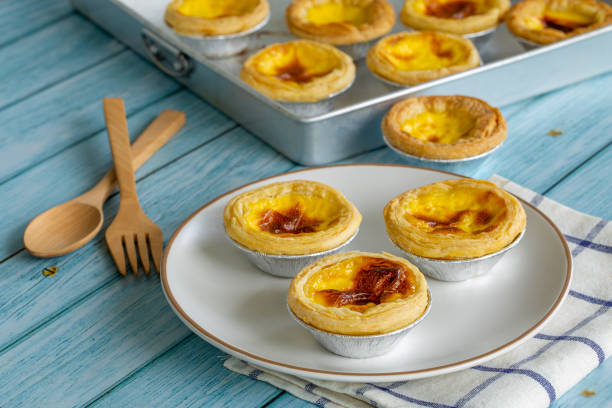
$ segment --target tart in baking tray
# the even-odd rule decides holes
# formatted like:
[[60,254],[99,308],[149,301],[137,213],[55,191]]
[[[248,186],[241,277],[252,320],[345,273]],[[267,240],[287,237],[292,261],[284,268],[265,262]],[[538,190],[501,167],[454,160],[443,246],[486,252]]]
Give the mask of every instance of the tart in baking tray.
[[498,25],[510,7],[510,0],[406,0],[400,14],[400,19],[405,25],[418,30],[432,30],[458,34],[470,34],[490,29]]
[[406,326],[420,318],[428,306],[427,282],[418,268],[405,259],[385,253],[373,253],[352,251],[325,257],[303,269],[291,282],[288,297],[289,307],[296,317],[315,328],[332,333],[347,335],[372,335],[388,333]]
[[207,0],[172,0],[167,7],[164,17],[166,23],[178,34],[192,36],[213,36],[235,34],[251,29],[261,23],[269,16],[269,3],[265,0],[235,0],[229,1]]
[[480,62],[480,56],[475,46],[469,40],[457,35],[434,32],[403,32],[387,36],[377,42],[369,51],[366,60],[368,67],[374,74],[392,82],[405,85],[414,85],[446,76],[478,66]]
[[516,198],[489,181],[470,179],[456,179],[439,182],[407,191],[393,199],[384,207],[383,214],[388,235],[393,242],[403,250],[415,255],[428,258],[450,260],[476,258],[499,251],[513,242],[526,227],[526,218],[524,210]]
[[594,0],[523,0],[513,6],[506,18],[507,27],[514,35],[539,44],[548,44],[612,24],[612,7],[603,2]]
[[241,72],[241,78],[251,86],[272,99],[288,102],[314,102],[324,99],[345,89],[351,85],[355,77],[355,65],[350,57],[332,46],[308,40],[297,40],[284,43],[279,43],[270,45],[248,58],[243,65]]
[[278,182],[245,192],[235,197],[226,205],[223,216],[225,229],[230,238],[239,244],[251,250],[274,255],[304,255],[326,251],[340,246],[357,233],[362,217],[357,208],[338,191],[332,187],[319,182],[299,180],[298,181]]
[[411,97],[394,104],[382,120],[382,133],[388,143],[397,149],[411,155],[431,159],[458,159],[476,156],[491,150],[503,142],[506,137],[507,125],[499,109],[492,107],[484,101],[473,97],[456,95],[452,96],[427,96]]
[[286,10],[286,19],[289,30],[298,37],[325,42],[336,45],[343,45],[369,41],[389,32],[395,23],[395,12],[392,5],[386,0],[294,0]]

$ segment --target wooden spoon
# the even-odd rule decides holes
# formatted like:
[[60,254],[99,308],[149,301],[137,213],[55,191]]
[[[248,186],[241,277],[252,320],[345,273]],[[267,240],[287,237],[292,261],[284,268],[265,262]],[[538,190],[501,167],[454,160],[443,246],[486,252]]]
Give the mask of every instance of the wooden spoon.
[[[24,232],[24,246],[33,255],[44,258],[64,255],[77,249],[89,242],[99,231],[103,223],[103,215],[102,206],[116,186],[116,174],[112,168],[91,190],[69,201],[45,211],[32,220]],[[165,110],[150,124],[132,146],[133,168],[137,169],[143,164],[185,124],[185,114],[179,111],[171,110]]]

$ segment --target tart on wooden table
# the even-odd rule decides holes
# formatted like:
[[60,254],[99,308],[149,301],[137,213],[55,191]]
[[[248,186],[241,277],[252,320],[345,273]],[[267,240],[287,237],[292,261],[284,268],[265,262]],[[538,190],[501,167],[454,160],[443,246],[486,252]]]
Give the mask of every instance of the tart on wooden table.
[[549,44],[612,24],[612,7],[602,1],[590,0],[524,0],[514,5],[506,17],[506,25],[513,34],[523,39],[539,44]]
[[294,0],[286,10],[286,20],[289,30],[298,37],[327,43],[340,46],[367,42],[375,39],[389,32],[395,23],[395,12],[393,6],[386,0]]
[[313,181],[298,180],[270,184],[243,193],[231,199],[225,207],[223,216],[226,233],[233,241],[250,250],[273,255],[304,255],[331,250],[345,243],[357,233],[362,217],[357,208],[336,189],[325,184]]
[[407,98],[393,105],[382,121],[382,132],[386,142],[396,149],[409,155],[427,159],[442,160],[451,160],[464,159],[485,154],[500,145],[506,139],[507,127],[506,122],[499,109],[492,107],[484,101],[476,98],[458,95],[451,96],[423,96]]
[[319,330],[336,334],[355,336],[379,335],[395,331],[409,325],[419,319],[428,307],[429,300],[426,280],[418,268],[405,259],[385,253],[375,253],[353,251],[328,256],[319,260],[303,269],[291,282],[288,297],[288,304],[291,311],[301,321]]
[[297,40],[289,42],[273,44],[266,47],[247,59],[243,65],[241,72],[241,79],[271,99],[287,102],[315,102],[325,99],[346,89],[351,85],[355,77],[355,65],[349,56],[330,45],[307,40]]
[[178,34],[190,36],[214,36],[235,34],[250,30],[265,21],[269,14],[269,3],[265,0],[233,0],[229,1],[207,0],[172,0],[167,7],[164,18],[166,23]]
[[526,217],[524,209],[516,198],[489,181],[470,179],[454,179],[435,183],[407,191],[393,199],[385,206],[383,213],[388,235],[397,246],[408,253],[427,258],[439,260],[450,260],[473,259],[497,252],[513,243],[522,233],[526,226]]
[[400,14],[401,21],[407,26],[417,30],[432,30],[464,35],[484,31],[496,27],[502,20],[504,15],[510,7],[510,0],[406,0]]
[[400,85],[414,85],[446,76],[476,67],[480,64],[480,57],[478,51],[471,41],[458,35],[435,32],[404,32],[387,36],[377,42],[370,50],[365,60],[370,70],[377,76]]

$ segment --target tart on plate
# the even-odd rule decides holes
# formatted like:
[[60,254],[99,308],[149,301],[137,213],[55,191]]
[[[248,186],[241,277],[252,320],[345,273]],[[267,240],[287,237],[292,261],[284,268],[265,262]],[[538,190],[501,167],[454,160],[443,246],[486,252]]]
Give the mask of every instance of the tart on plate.
[[306,255],[334,249],[349,240],[357,233],[362,217],[356,207],[337,190],[330,186],[314,181],[299,180],[274,183],[245,192],[230,200],[224,210],[224,219],[225,231],[232,240],[250,250],[272,255]]
[[386,0],[294,0],[286,10],[286,20],[289,30],[298,37],[324,42],[336,45],[345,45],[369,41],[388,33],[395,23],[395,12],[392,5]]
[[435,183],[407,191],[391,200],[385,207],[383,211],[387,232],[391,240],[402,250],[421,257],[440,260],[454,260],[478,258],[501,250],[515,241],[526,227],[526,217],[524,209],[516,198],[489,181],[470,179],[455,179]]
[[455,95],[453,96],[423,96],[407,98],[393,105],[382,121],[382,132],[386,142],[398,150],[411,155],[429,159],[444,160],[461,159],[480,155],[493,149],[505,140],[507,127],[506,122],[499,109],[492,107],[484,101],[473,97]]
[[539,44],[549,44],[612,24],[612,7],[602,1],[590,0],[524,0],[514,5],[506,17],[506,24],[511,32],[518,37]]
[[165,22],[178,34],[189,36],[215,36],[235,34],[250,30],[265,21],[269,14],[269,6],[267,0],[235,0],[229,1],[207,0],[173,0],[168,4],[164,17]]
[[405,327],[420,318],[427,308],[429,300],[426,280],[418,268],[405,259],[385,253],[375,253],[353,251],[325,257],[304,268],[291,282],[288,297],[288,305],[293,314],[303,322],[317,329],[336,334],[360,336],[385,334]]
[[401,21],[407,26],[417,30],[431,30],[463,35],[480,32],[497,26],[502,20],[504,15],[510,7],[510,0],[406,0],[400,14]]
[[369,51],[366,60],[369,69],[377,76],[389,81],[402,85],[413,85],[432,80],[476,67],[480,64],[480,57],[478,51],[471,41],[460,36],[436,32],[403,32],[387,36],[377,42]]
[[243,65],[240,76],[243,80],[254,88],[272,99],[287,102],[314,102],[322,100],[334,95],[348,88],[352,83],[355,77],[355,65],[349,56],[330,45],[307,40],[297,40],[284,43],[279,43],[270,45],[248,58]]

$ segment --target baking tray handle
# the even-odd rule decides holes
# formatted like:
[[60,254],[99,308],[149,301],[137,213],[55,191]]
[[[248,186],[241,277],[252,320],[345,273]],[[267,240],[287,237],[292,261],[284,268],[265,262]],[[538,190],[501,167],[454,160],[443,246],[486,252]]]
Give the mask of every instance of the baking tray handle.
[[148,55],[158,68],[167,74],[173,77],[179,77],[186,76],[192,71],[192,65],[189,57],[173,46],[164,40],[159,38],[146,28],[141,31],[141,37],[143,41],[145,50]]

